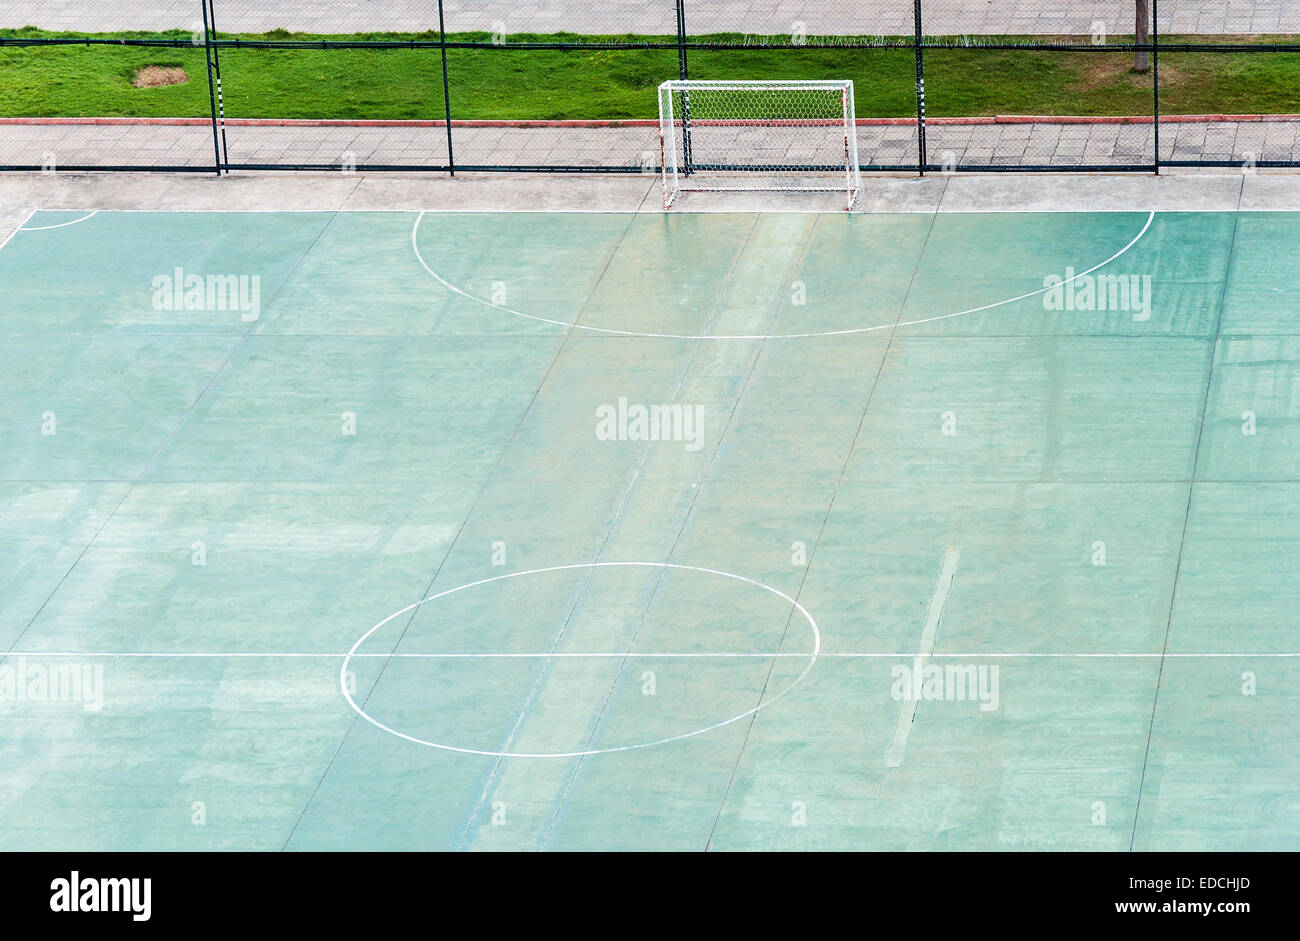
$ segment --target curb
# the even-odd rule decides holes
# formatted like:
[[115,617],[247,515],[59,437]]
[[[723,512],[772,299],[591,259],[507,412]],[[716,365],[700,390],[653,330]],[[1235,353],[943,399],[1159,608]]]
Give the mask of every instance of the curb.
[[[1002,125],[1035,124],[1084,125],[1150,124],[1155,122],[1151,115],[1117,116],[999,115],[975,117],[930,117],[925,121],[928,126],[959,125]],[[105,117],[0,117],[0,126],[83,126],[87,125],[126,126],[212,126],[209,118]],[[257,119],[227,119],[219,122],[226,127],[340,127],[371,128],[444,128],[447,122],[441,120]],[[628,119],[624,120],[452,120],[452,128],[588,128],[659,127],[659,121],[651,119]],[[1160,115],[1160,123],[1255,123],[1300,121],[1300,114],[1198,114],[1194,115]],[[915,117],[897,118],[858,118],[856,126],[915,126]]]

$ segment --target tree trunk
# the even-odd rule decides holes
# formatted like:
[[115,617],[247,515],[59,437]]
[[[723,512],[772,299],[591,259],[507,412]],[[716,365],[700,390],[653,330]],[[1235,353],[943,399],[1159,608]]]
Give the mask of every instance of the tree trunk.
[[[1150,0],[1136,0],[1136,14],[1135,41],[1139,44],[1149,44],[1151,35],[1151,7]],[[1135,54],[1134,71],[1141,73],[1148,71],[1150,67],[1150,52],[1146,50],[1137,50]]]

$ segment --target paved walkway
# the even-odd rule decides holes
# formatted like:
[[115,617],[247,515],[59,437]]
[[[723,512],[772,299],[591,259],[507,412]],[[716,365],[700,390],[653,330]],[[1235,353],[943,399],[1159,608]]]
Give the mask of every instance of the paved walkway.
[[[662,199],[658,178],[624,174],[600,175],[462,174],[453,179],[444,174],[283,174],[243,173],[219,178],[209,174],[159,176],[145,173],[68,174],[0,173],[0,244],[36,209],[84,211],[122,209],[199,211],[290,210],[441,211],[661,211]],[[1292,172],[1231,173],[1227,172],[1170,171],[1158,177],[1148,173],[1093,175],[1015,173],[864,177],[857,212],[1049,212],[1300,211],[1300,174]],[[838,194],[690,194],[678,202],[679,211],[837,211]]]
[[[693,34],[724,31],[771,35],[791,34],[801,24],[808,35],[910,34],[914,25],[911,0],[686,0],[688,28]],[[610,0],[596,5],[589,0],[445,0],[447,27],[452,31],[553,32],[675,34],[674,0]],[[1133,32],[1134,0],[927,0],[924,7],[926,32],[933,35],[968,34],[1075,34],[1091,32],[1093,22],[1101,20],[1110,34]],[[314,32],[391,31],[417,32],[437,28],[436,4],[429,0],[324,0],[214,0],[217,26],[224,31],[262,32],[277,28]],[[0,0],[0,27],[35,25],[48,29],[87,32],[196,28],[202,22],[198,0],[150,0],[146,3],[103,0]],[[1159,25],[1164,32],[1213,34],[1300,33],[1300,3],[1293,0],[1161,0]]]
[[[928,152],[931,163],[1019,166],[1045,164],[1061,167],[1150,163],[1153,158],[1154,136],[1151,124],[1032,123],[932,124],[927,127]],[[42,165],[52,158],[56,166],[168,165],[205,167],[213,162],[212,134],[208,126],[117,124],[98,125],[0,124],[0,165]],[[442,127],[231,126],[226,129],[231,163],[339,165],[349,159],[360,165],[445,165],[445,131]],[[659,151],[657,126],[612,128],[570,127],[454,127],[457,165],[543,166],[553,165],[658,167]],[[1170,122],[1161,124],[1161,155],[1163,160],[1207,160],[1246,163],[1249,159],[1300,162],[1300,119]],[[917,150],[913,126],[865,125],[857,129],[863,167],[915,164]],[[740,153],[745,147],[715,140],[718,152]],[[767,151],[763,159],[779,162],[782,154]]]

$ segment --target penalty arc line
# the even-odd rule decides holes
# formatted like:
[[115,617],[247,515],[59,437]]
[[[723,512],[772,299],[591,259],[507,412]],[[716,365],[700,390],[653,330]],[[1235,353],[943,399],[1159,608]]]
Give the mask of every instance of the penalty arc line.
[[25,225],[16,231],[25,232],[31,232],[51,230],[71,226],[87,220],[97,214],[99,210],[95,210],[77,219],[62,223],[51,225],[29,227]]
[[681,334],[657,333],[604,328],[542,317],[497,304],[472,294],[444,279],[425,260],[419,249],[418,236],[420,224],[427,212],[422,210],[417,216],[411,233],[411,243],[417,261],[436,281],[455,294],[493,310],[541,323],[566,328],[617,336],[656,339],[697,340],[779,340],[851,335],[928,324],[982,312],[1038,296],[1089,275],[1121,257],[1142,239],[1153,223],[1156,213],[1150,212],[1144,226],[1130,242],[1105,260],[1056,284],[999,301],[969,309],[908,321],[837,330],[787,334]]

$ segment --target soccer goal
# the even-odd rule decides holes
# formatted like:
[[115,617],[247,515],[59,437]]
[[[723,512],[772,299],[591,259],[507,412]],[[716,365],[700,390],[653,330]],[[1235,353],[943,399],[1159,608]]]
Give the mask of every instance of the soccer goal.
[[690,81],[665,81],[659,88],[660,127],[664,209],[670,208],[682,192],[700,191],[844,192],[846,210],[854,206],[860,186],[853,81]]

